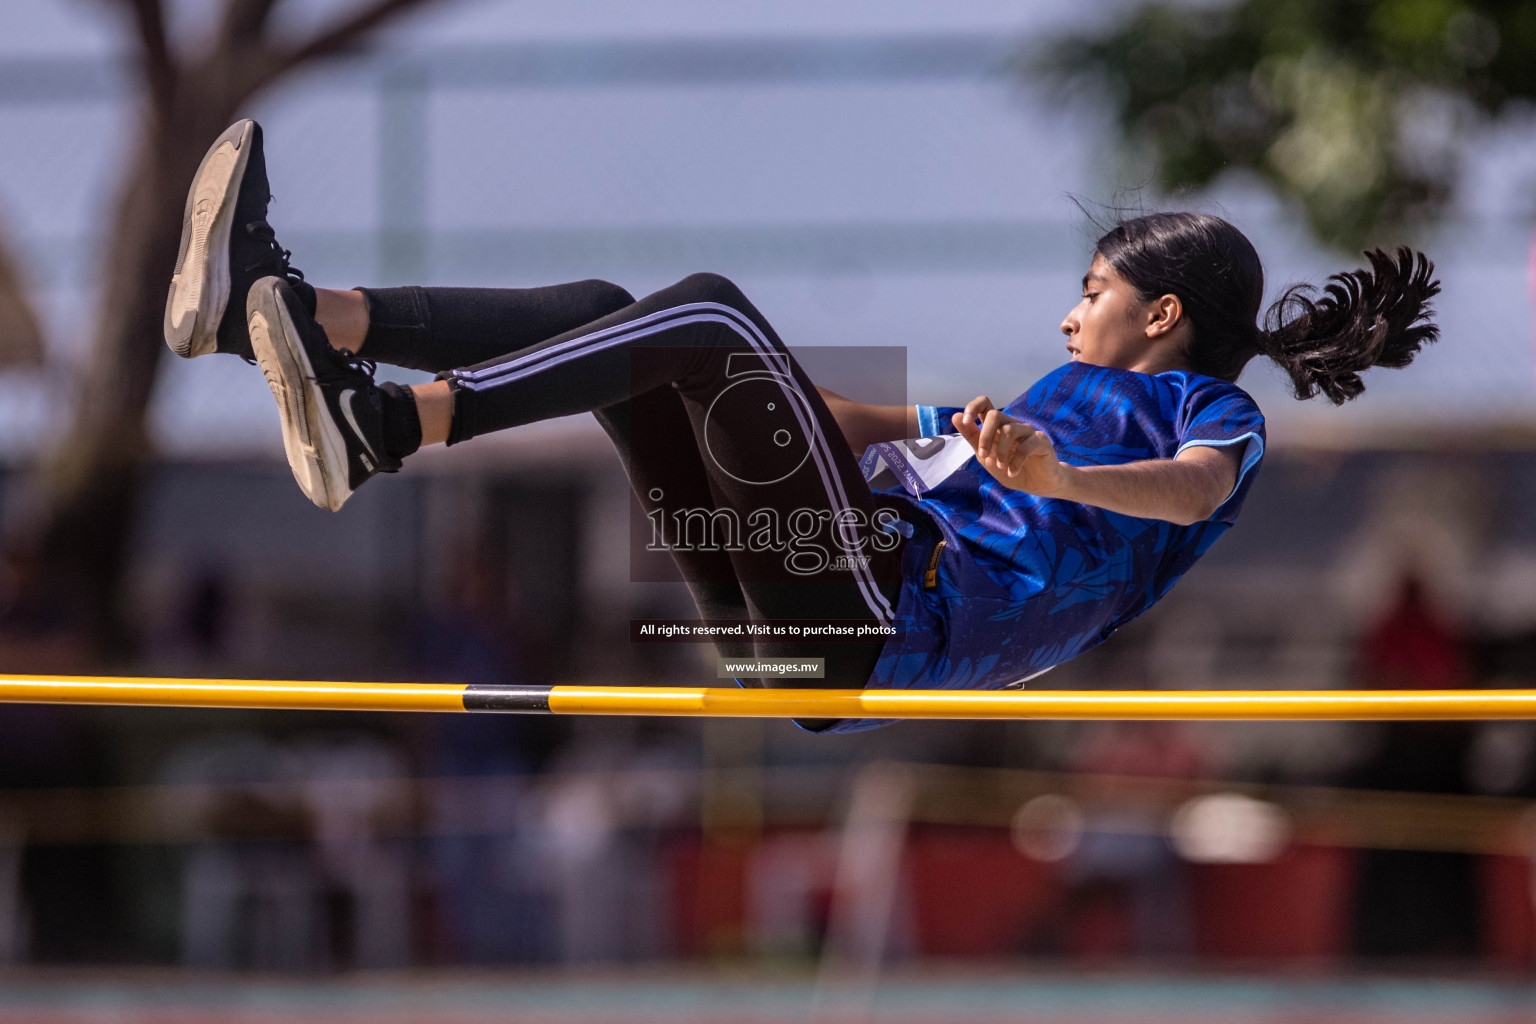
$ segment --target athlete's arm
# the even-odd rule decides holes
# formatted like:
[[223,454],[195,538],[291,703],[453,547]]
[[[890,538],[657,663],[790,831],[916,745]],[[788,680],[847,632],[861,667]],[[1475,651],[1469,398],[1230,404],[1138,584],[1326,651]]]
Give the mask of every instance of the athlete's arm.
[[853,452],[861,455],[870,444],[916,437],[920,434],[916,407],[909,405],[875,405],[852,400],[822,387],[817,387]]
[[995,409],[985,396],[980,396],[953,417],[956,428],[976,450],[978,462],[1005,486],[1037,495],[1088,504],[1132,516],[1189,525],[1208,519],[1227,498],[1237,483],[1241,454],[1240,446],[1190,446],[1171,459],[1154,459],[1109,466],[1077,467],[1060,462],[1048,437],[1042,432]]

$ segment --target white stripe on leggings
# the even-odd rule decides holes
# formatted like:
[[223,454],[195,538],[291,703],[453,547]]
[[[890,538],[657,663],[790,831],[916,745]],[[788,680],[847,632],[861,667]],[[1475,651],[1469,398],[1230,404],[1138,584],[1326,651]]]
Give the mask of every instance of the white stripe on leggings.
[[[781,360],[785,357],[748,318],[732,307],[717,303],[701,302],[677,306],[490,366],[468,371],[454,371],[452,375],[464,388],[478,393],[570,361],[594,351],[618,346],[677,327],[695,323],[720,323],[738,332],[764,359]],[[819,425],[806,420],[801,402],[794,400],[780,373],[773,373],[811,444],[811,453],[831,504],[842,511],[852,509],[839,474],[831,470],[834,460]],[[852,572],[868,607],[883,625],[894,619],[894,610],[867,567],[854,560]]]
[[558,344],[513,357],[497,364],[471,369],[450,371],[455,378],[480,383],[492,383],[495,379],[558,355],[587,348],[596,342],[608,339],[621,340],[628,338],[633,330],[690,312],[729,309],[714,303],[692,303],[666,309],[598,331],[572,338]]

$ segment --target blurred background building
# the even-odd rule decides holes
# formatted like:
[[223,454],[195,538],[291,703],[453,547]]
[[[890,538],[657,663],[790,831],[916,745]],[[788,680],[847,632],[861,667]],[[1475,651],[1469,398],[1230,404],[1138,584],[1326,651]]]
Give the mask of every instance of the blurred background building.
[[[792,346],[904,346],[909,401],[1011,398],[1063,359],[1057,322],[1072,304],[1101,222],[1124,210],[1192,206],[1224,214],[1250,235],[1266,262],[1271,292],[1357,265],[1359,244],[1413,242],[1438,262],[1442,340],[1407,371],[1368,374],[1366,395],[1344,408],[1293,401],[1265,365],[1243,377],[1269,418],[1271,451],[1240,524],[1154,612],[1050,678],[1060,688],[1528,687],[1536,667],[1536,419],[1530,256],[1534,221],[1536,24],[1493,4],[1353,2],[1348,27],[1316,4],[1288,36],[1258,32],[1285,4],[1005,3],[994,0],[802,3],[439,0],[415,4],[274,80],[237,108],[264,123],[278,236],[313,283],[519,286],[603,276],[640,295],[697,269],[733,276]],[[731,963],[861,970],[932,962],[1307,967],[1342,973],[1408,963],[1524,977],[1536,961],[1530,805],[1536,730],[1524,725],[910,723],[854,737],[816,738],[786,723],[627,721],[14,707],[0,709],[0,962],[313,972],[422,966]],[[328,515],[291,485],[264,381],[242,362],[121,356],[159,337],[111,337],[127,284],[122,233],[145,196],[123,191],[154,141],[155,97],[153,4],[45,1],[0,10],[0,194],[6,323],[0,379],[0,670],[323,679],[689,683],[712,677],[708,647],[628,644],[628,619],[693,614],[680,584],[630,582],[628,485],[595,422],[554,421],[422,456]],[[164,44],[191,67],[245,11],[266,11],[272,51],[314,38],[368,3],[166,3]],[[145,459],[112,495],[69,492],[71,443],[116,466],[93,410],[142,385]],[[1235,68],[1202,77],[1215,44],[1233,46]],[[220,79],[214,60],[182,78],[191,92]]]

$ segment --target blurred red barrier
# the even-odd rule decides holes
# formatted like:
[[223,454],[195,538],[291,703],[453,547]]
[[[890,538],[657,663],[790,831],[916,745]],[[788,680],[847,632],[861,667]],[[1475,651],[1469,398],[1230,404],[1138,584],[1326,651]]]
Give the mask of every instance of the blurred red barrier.
[[746,868],[755,837],[743,836],[738,840],[695,836],[681,839],[672,850],[673,872],[674,944],[676,953],[685,956],[740,954],[744,949]]
[[1021,952],[1052,908],[1059,891],[1056,868],[1020,855],[1003,829],[918,829],[910,836],[905,858],[912,891],[917,954],[935,956],[1004,956]]
[[1483,951],[1486,958],[1497,967],[1513,969],[1530,967],[1533,962],[1533,949],[1536,945],[1536,915],[1533,911],[1533,866],[1528,858],[1508,855],[1486,855],[1479,858],[1479,885],[1481,900]]
[[1191,864],[1191,889],[1197,955],[1218,958],[1294,959],[1329,960],[1347,956],[1350,946],[1350,907],[1356,858],[1352,850],[1324,846],[1294,845],[1275,861],[1267,864]]

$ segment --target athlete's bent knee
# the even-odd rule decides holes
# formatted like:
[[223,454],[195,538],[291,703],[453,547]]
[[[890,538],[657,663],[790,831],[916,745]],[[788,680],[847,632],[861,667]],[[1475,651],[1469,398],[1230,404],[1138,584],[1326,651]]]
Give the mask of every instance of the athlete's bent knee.
[[583,289],[583,299],[587,305],[585,311],[587,321],[597,320],[633,304],[636,300],[627,290],[615,284],[599,279],[589,279],[577,283],[577,287]]
[[747,305],[744,293],[734,282],[720,274],[704,272],[692,274],[678,283],[677,288],[688,296],[692,301],[713,302],[739,309]]

